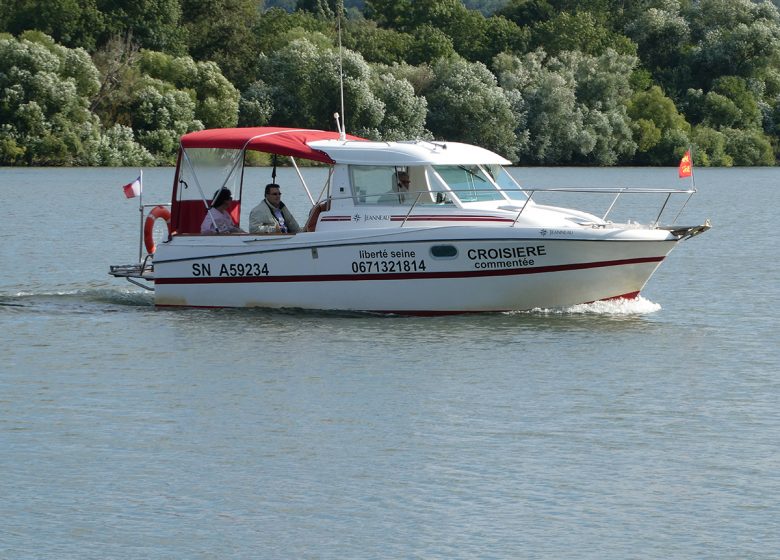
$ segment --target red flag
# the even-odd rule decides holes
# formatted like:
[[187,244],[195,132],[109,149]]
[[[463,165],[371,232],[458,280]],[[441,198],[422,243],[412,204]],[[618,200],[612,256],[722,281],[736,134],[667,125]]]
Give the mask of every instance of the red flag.
[[683,156],[678,167],[678,172],[679,178],[690,177],[692,174],[692,161],[691,157],[690,150],[687,150]]
[[141,194],[142,188],[141,177],[139,176],[136,180],[130,183],[123,186],[124,193],[127,198],[132,198]]

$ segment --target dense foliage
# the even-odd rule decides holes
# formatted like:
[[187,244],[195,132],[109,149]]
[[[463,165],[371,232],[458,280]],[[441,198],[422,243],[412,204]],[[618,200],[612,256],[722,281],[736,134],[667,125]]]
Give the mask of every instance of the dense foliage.
[[671,165],[692,145],[698,165],[775,165],[780,147],[780,14],[775,2],[761,0],[257,0],[0,0],[0,165],[143,165],[172,163],[180,134],[208,127],[283,125],[333,129],[333,112],[340,111],[339,68],[343,71],[346,123],[350,133],[376,139],[431,138],[463,141],[482,145],[522,164]]

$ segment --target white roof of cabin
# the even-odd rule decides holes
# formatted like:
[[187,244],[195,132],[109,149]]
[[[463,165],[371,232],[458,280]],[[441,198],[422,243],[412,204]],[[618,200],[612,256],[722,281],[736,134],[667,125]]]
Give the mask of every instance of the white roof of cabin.
[[340,164],[409,166],[430,164],[435,165],[497,164],[510,166],[510,161],[486,149],[471,145],[453,142],[429,142],[425,141],[393,142],[322,140],[306,143],[312,148],[326,153],[331,159]]

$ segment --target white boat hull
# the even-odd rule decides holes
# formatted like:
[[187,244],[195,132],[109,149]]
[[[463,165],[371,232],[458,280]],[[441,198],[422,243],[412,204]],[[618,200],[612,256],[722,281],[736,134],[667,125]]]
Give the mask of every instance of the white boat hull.
[[287,236],[236,235],[212,237],[206,245],[202,236],[174,236],[170,242],[160,245],[155,256],[155,304],[162,306],[294,308],[429,314],[557,308],[616,297],[635,297],[679,239],[668,232],[654,229],[583,229],[553,232],[529,228],[456,226],[373,230],[361,236],[336,232],[316,232]]

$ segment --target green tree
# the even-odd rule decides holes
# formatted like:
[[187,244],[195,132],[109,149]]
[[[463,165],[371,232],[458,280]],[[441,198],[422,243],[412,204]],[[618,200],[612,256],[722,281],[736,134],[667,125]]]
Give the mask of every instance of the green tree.
[[316,16],[321,18],[332,19],[341,12],[343,13],[344,6],[342,0],[297,0],[297,9],[310,12]]
[[[488,27],[486,18],[479,12],[466,9],[459,0],[419,0],[415,2],[416,18],[421,23],[440,28],[452,40],[455,51],[464,58],[470,61],[488,62],[494,53],[493,45],[488,45],[488,38],[487,33]],[[494,38],[501,39],[502,37],[497,33]],[[487,54],[488,58],[484,60],[480,57]],[[506,20],[511,25],[515,27],[513,23]]]
[[130,36],[142,48],[163,52],[174,55],[182,55],[186,53],[187,32],[181,24],[182,11],[180,0],[98,0],[105,23],[105,30],[97,45],[102,45],[114,36]]
[[15,39],[9,35],[0,35],[0,120],[3,124],[0,134],[0,144],[4,150],[0,157],[5,164],[24,163],[42,165],[56,165],[76,163],[87,142],[99,136],[99,124],[88,109],[88,97],[99,90],[98,73],[84,49],[71,50],[56,44],[52,38],[39,32],[28,32]]
[[288,12],[292,12],[296,9],[298,0],[264,0],[265,9],[271,10],[275,8],[284,10]]
[[[257,49],[262,53],[268,54],[285,47],[292,41],[316,33],[329,38],[334,36],[335,28],[330,21],[321,18],[317,18],[309,12],[299,11],[289,14],[280,8],[273,8],[261,14],[253,30],[257,43]],[[252,76],[250,82],[262,77],[258,74]],[[294,36],[289,33],[294,30],[298,30],[298,35]],[[333,44],[331,39],[329,44]]]
[[412,17],[414,4],[413,0],[366,0],[366,17],[376,22],[381,26],[407,32],[411,31],[418,25]]
[[50,35],[58,42],[72,48],[81,47],[92,53],[116,36],[130,37],[142,47],[177,54],[185,54],[186,34],[181,25],[181,9],[180,0],[0,0],[0,11],[5,30],[17,34],[25,30],[38,30]]
[[761,102],[760,106],[762,113],[762,122],[765,132],[777,141],[777,137],[780,136],[780,94],[771,95],[766,100]]
[[687,92],[684,105],[686,114],[693,123],[702,123],[707,126],[717,129],[725,128],[758,129],[762,126],[762,115],[757,94],[749,89],[747,80],[734,76],[722,76],[713,81],[712,89],[705,94],[702,90],[695,90],[691,89]]
[[257,73],[256,64],[256,55],[258,48],[258,41],[253,31],[260,17],[256,0],[182,0],[183,22],[188,38],[188,52],[195,60],[215,62],[230,81],[240,89],[247,87]]
[[425,98],[415,94],[414,88],[410,82],[402,78],[397,78],[390,72],[383,71],[382,67],[375,67],[371,79],[371,89],[384,106],[384,115],[377,128],[376,135],[381,140],[401,140],[430,138],[430,133],[424,128],[427,114],[427,102]]
[[416,65],[404,63],[387,66],[383,65],[376,65],[377,69],[376,72],[392,74],[395,78],[409,82],[412,86],[416,95],[424,97],[431,87],[434,80],[434,73],[432,68],[427,64]]
[[636,148],[626,106],[633,92],[630,83],[632,71],[637,62],[635,57],[619,54],[611,50],[596,58],[576,51],[562,53],[557,57],[548,57],[542,49],[521,57],[502,55],[497,57],[494,64],[501,86],[513,94],[513,106],[521,123],[517,133],[521,140],[525,134],[525,141],[521,143],[520,161],[537,164],[582,163],[596,163],[600,165],[613,165],[619,161],[630,159]]
[[517,119],[512,110],[509,98],[498,85],[495,77],[483,63],[471,63],[461,58],[439,59],[433,66],[434,79],[426,94],[429,109],[427,123],[427,127],[437,139],[459,141],[476,144],[499,153],[510,159],[514,159],[517,153],[515,131]]
[[721,132],[706,126],[700,125],[693,127],[691,137],[692,142],[694,146],[694,158],[696,166],[718,166],[729,167],[733,165],[733,158],[727,154],[726,147],[726,136]]
[[273,114],[274,108],[270,90],[262,80],[258,80],[249,86],[246,90],[242,92],[239,102],[239,114],[238,125],[252,127],[266,125],[270,120]]
[[177,90],[172,85],[147,76],[142,82],[140,88],[131,99],[128,112],[132,128],[135,132],[141,145],[154,155],[160,164],[173,164],[180,136],[190,131],[202,129],[204,125],[195,119],[195,103],[187,92]]
[[413,41],[410,47],[408,55],[404,61],[414,65],[426,63],[431,63],[440,58],[449,58],[456,54],[452,41],[449,36],[442,31],[430,25],[426,24],[415,29],[412,33]]
[[[333,112],[341,112],[339,97],[339,56],[336,50],[319,48],[305,39],[298,39],[260,59],[261,77],[268,87],[274,110],[271,122],[278,125],[325,129],[334,129]],[[384,105],[370,89],[370,68],[359,54],[345,49],[342,63],[344,76],[344,93],[346,110],[345,123],[350,132],[359,135],[375,136],[384,115]]]
[[156,158],[145,148],[136,142],[132,129],[126,126],[115,124],[93,143],[84,155],[81,164],[95,166],[144,166],[156,164]]
[[[402,1],[368,0],[367,5],[367,13],[381,26],[415,34],[419,41],[419,47],[413,58],[417,61],[431,61],[436,59],[429,55],[420,56],[420,51],[425,49],[425,42],[431,39],[437,44],[442,45],[441,34],[449,38],[455,51],[463,57],[471,61],[489,62],[495,54],[505,51],[517,51],[525,48],[528,42],[528,34],[509,19],[499,16],[487,18],[480,12],[466,8],[460,0],[417,0],[413,2]],[[430,29],[436,29],[438,33],[430,33]]]
[[679,4],[670,3],[670,9],[665,9],[653,7],[642,11],[626,27],[626,33],[638,44],[638,53],[643,65],[655,75],[663,79],[667,69],[673,68],[681,64],[685,59],[685,52],[690,42],[690,28],[688,22],[679,12]]
[[494,16],[486,19],[485,34],[485,42],[481,50],[477,55],[478,60],[485,62],[489,62],[498,54],[506,52],[509,53],[521,54],[528,51],[530,40],[530,32],[526,29],[520,27],[510,20],[502,16]]
[[694,45],[691,54],[690,66],[694,73],[692,77],[695,81],[688,87],[698,87],[707,91],[712,80],[720,76],[729,75],[746,78],[760,76],[765,68],[775,66],[780,58],[780,12],[769,2],[756,3],[746,0],[701,0],[692,4],[686,14],[691,30],[691,37]]
[[492,15],[497,11],[503,8],[507,4],[507,0],[464,0],[464,4],[468,9],[477,10],[487,17]]
[[190,57],[175,57],[162,53],[150,51],[142,51],[139,66],[142,73],[170,84],[181,92],[190,92],[195,104],[194,118],[202,123],[206,128],[231,127],[236,125],[238,117],[239,92],[222,74],[218,66],[212,62],[196,62]]
[[550,20],[556,15],[557,9],[546,0],[511,0],[495,14],[503,16],[520,26],[529,26],[535,23]]
[[408,59],[414,38],[409,34],[400,32],[390,29],[381,28],[373,21],[363,19],[361,20],[353,20],[346,23],[343,36],[343,46],[356,52],[360,52],[366,61],[386,64],[399,63]]
[[592,55],[600,55],[610,48],[621,54],[636,54],[636,45],[628,38],[621,34],[613,32],[590,13],[580,11],[575,13],[563,12],[548,20],[534,24],[531,28],[530,48],[541,48],[553,55],[566,51],[579,51]]
[[635,162],[639,164],[652,165],[673,165],[681,155],[682,148],[689,145],[690,125],[678,111],[673,101],[665,95],[658,86],[653,86],[649,90],[635,93],[628,104],[628,115],[634,122],[635,140],[640,148],[635,157]]
[[714,80],[710,94],[711,93],[722,95],[733,103],[738,112],[737,117],[733,124],[738,128],[750,128],[759,129],[761,126],[761,113],[756,96],[749,88],[747,80],[736,76],[722,76]]
[[[104,134],[99,119],[89,110],[90,100],[100,89],[99,72],[83,49],[69,49],[55,43],[52,38],[39,32],[25,32],[17,40],[9,35],[0,35],[0,123],[0,163],[8,165],[22,164],[41,165],[98,165],[147,163],[148,156],[125,130],[110,130]],[[115,154],[109,159],[108,152]]]
[[734,165],[741,166],[771,166],[776,164],[776,160],[769,140],[760,130],[743,130],[737,129],[725,128],[720,131],[726,136],[726,150],[729,156],[733,158]]
[[71,48],[81,47],[89,51],[95,50],[99,37],[105,32],[105,17],[98,7],[97,0],[0,0],[0,29],[17,35],[26,30],[38,30],[50,36],[58,43]]

